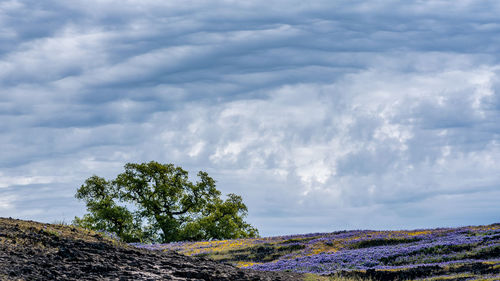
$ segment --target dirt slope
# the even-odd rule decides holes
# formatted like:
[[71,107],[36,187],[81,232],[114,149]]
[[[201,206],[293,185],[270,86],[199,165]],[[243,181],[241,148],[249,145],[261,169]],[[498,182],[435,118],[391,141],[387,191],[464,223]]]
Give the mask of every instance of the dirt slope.
[[220,263],[201,258],[188,257],[174,252],[156,252],[139,249],[119,243],[93,232],[69,226],[46,224],[30,221],[0,218],[0,280],[222,280],[302,280],[302,276],[298,274],[275,272],[261,272],[238,269],[228,264]]

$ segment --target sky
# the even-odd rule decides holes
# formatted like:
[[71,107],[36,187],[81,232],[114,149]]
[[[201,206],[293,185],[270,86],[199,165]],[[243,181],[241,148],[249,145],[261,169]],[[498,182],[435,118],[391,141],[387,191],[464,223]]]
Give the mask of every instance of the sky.
[[75,191],[92,174],[111,179],[123,171],[124,164],[154,161],[178,165],[189,171],[194,180],[198,171],[205,171],[216,180],[219,191],[241,195],[249,210],[247,220],[265,236],[357,229],[407,229],[500,223],[500,2],[460,0],[287,1],[179,0],[164,1],[142,0],[1,0],[0,5],[0,216],[50,222],[67,221],[86,212],[84,203],[74,198]]

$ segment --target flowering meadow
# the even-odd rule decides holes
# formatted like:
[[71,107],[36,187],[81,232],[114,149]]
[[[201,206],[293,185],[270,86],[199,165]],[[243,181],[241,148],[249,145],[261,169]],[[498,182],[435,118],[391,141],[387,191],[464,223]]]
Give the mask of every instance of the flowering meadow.
[[[367,276],[375,280],[382,271],[393,276],[410,273],[414,277],[430,278],[435,275],[446,276],[447,280],[474,280],[479,276],[484,280],[500,280],[500,223],[486,226],[475,226],[456,228],[446,228],[400,231],[379,231],[361,230],[272,237],[215,241],[187,242],[148,245],[144,244],[134,244],[134,246],[153,250],[174,250],[183,254],[193,256],[200,256],[231,263],[237,266],[267,271],[290,271],[323,275],[342,274],[346,275]],[[382,276],[380,280],[391,279]],[[442,280],[440,279],[424,279],[428,280]]]

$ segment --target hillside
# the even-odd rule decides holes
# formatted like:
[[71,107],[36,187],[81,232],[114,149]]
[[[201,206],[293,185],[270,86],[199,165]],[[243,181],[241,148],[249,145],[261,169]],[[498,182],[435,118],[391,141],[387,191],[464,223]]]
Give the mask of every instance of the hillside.
[[64,225],[44,224],[37,222],[0,218],[0,280],[229,280],[302,280],[302,275],[298,274],[279,272],[263,272],[239,269],[230,265],[202,258],[188,257],[169,250],[163,251],[151,251],[140,249],[120,243],[94,232]]
[[500,224],[466,227],[403,231],[347,231],[273,237],[217,241],[188,242],[152,245],[139,244],[129,245],[119,242],[95,232],[70,226],[0,218],[0,280],[241,280],[412,280],[447,281],[470,280],[500,280]]
[[237,266],[265,271],[288,271],[300,273],[311,273],[329,276],[334,274],[350,277],[365,277],[377,280],[414,280],[429,278],[424,280],[500,280],[500,223],[494,225],[400,231],[343,231],[331,233],[315,233],[311,234],[248,239],[175,243],[159,245],[146,245],[138,244],[134,246],[155,250],[174,250],[187,255],[207,257],[211,259],[231,263]]

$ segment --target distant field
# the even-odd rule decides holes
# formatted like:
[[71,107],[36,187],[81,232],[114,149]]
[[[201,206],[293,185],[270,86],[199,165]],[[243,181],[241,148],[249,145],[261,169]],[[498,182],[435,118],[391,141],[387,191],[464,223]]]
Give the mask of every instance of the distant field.
[[266,271],[290,271],[323,275],[370,278],[374,280],[393,280],[397,279],[428,280],[500,280],[500,223],[494,225],[400,231],[372,231],[368,230],[335,232],[247,239],[159,244],[153,245],[133,244],[137,247],[158,250],[171,249],[190,256],[203,256],[215,260],[231,263],[237,266]]

